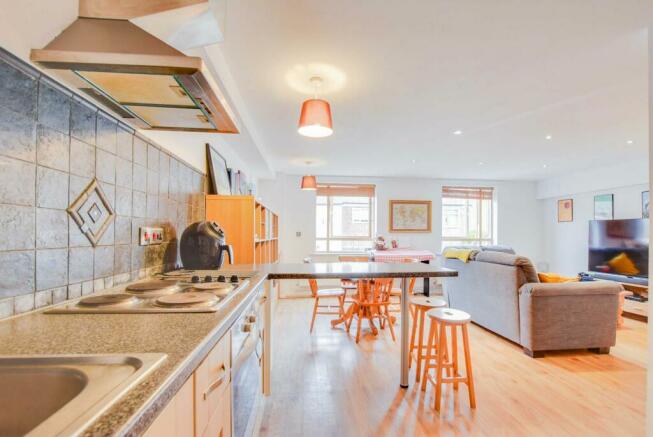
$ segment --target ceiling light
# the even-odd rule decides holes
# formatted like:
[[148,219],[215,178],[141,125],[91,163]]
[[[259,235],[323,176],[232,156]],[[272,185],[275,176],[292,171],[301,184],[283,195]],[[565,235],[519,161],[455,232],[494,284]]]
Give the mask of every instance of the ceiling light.
[[543,163],[542,168],[546,169],[547,168],[547,164],[544,164]]
[[416,159],[412,159],[412,164],[416,164]]
[[329,102],[317,98],[318,94],[318,90],[322,83],[321,77],[312,77],[310,80],[315,88],[315,94],[313,99],[309,99],[303,102],[300,115],[298,133],[304,136],[315,138],[321,138],[329,136],[333,133],[331,112]]
[[302,177],[301,184],[300,186],[301,190],[311,191],[315,191],[317,188],[317,184],[316,177],[311,175],[307,175]]
[[455,135],[462,135],[463,131],[462,133],[462,130],[456,130],[452,133]]
[[628,139],[627,144],[631,145],[635,142],[633,140],[629,140]]
[[552,139],[552,135],[546,135],[545,139],[547,140],[551,140]]
[[[301,190],[311,191],[315,191],[317,188],[317,184],[316,177],[312,175],[306,175],[302,177],[300,186]],[[309,167],[313,165],[313,161],[308,160],[304,162],[306,166]]]
[[483,163],[482,161],[478,163],[479,166],[483,166],[484,165],[484,161]]

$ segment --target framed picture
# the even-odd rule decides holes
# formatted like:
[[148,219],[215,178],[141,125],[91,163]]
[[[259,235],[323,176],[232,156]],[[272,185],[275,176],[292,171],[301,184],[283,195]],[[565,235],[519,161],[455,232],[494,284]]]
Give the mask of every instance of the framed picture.
[[613,204],[614,206],[614,198],[613,194],[603,194],[594,196],[594,220],[612,220],[614,217]]
[[642,200],[642,218],[649,218],[650,214],[649,201],[649,191],[644,191],[641,196]]
[[558,201],[558,222],[573,222],[573,199],[562,199]]
[[411,200],[389,200],[389,232],[431,232],[432,212],[432,205],[431,201]]
[[211,146],[207,143],[206,145],[209,173],[211,185],[211,194],[228,195],[232,194],[229,175],[226,160]]

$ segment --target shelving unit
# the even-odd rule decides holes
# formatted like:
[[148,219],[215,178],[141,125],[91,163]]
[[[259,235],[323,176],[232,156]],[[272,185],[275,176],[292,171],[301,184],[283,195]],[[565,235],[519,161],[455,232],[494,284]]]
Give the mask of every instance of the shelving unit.
[[205,199],[206,205],[206,220],[216,221],[225,231],[227,243],[233,245],[235,264],[259,264],[276,263],[279,259],[279,246],[278,242],[279,228],[279,217],[267,207],[256,200],[254,196],[233,196],[207,195]]

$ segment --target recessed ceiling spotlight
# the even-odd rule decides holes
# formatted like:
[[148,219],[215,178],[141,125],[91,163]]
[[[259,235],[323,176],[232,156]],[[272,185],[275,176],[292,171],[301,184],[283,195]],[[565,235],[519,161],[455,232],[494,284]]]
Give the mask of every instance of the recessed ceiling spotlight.
[[481,160],[478,164],[479,166],[483,166],[484,164],[483,160],[482,162]]
[[412,159],[412,164],[416,164],[416,159]]
[[544,164],[543,163],[542,168],[546,169],[547,168],[547,164]]
[[552,139],[552,135],[546,135],[545,139],[547,140],[551,140]]
[[455,135],[462,135],[463,131],[462,133],[462,130],[456,130],[452,133]]
[[627,144],[631,145],[635,142],[633,140],[627,140]]

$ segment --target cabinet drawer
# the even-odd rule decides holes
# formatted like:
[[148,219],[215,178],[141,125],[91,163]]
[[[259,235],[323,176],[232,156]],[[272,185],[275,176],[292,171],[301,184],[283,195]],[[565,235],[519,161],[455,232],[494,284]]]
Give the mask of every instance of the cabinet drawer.
[[196,435],[203,435],[211,417],[218,407],[220,406],[222,395],[227,389],[230,383],[231,376],[230,371],[231,342],[230,333],[227,333],[215,346],[196,370],[194,375],[195,393],[195,425]]
[[220,396],[217,409],[213,411],[203,434],[202,437],[229,437],[232,435],[231,422],[231,385],[230,383]]

